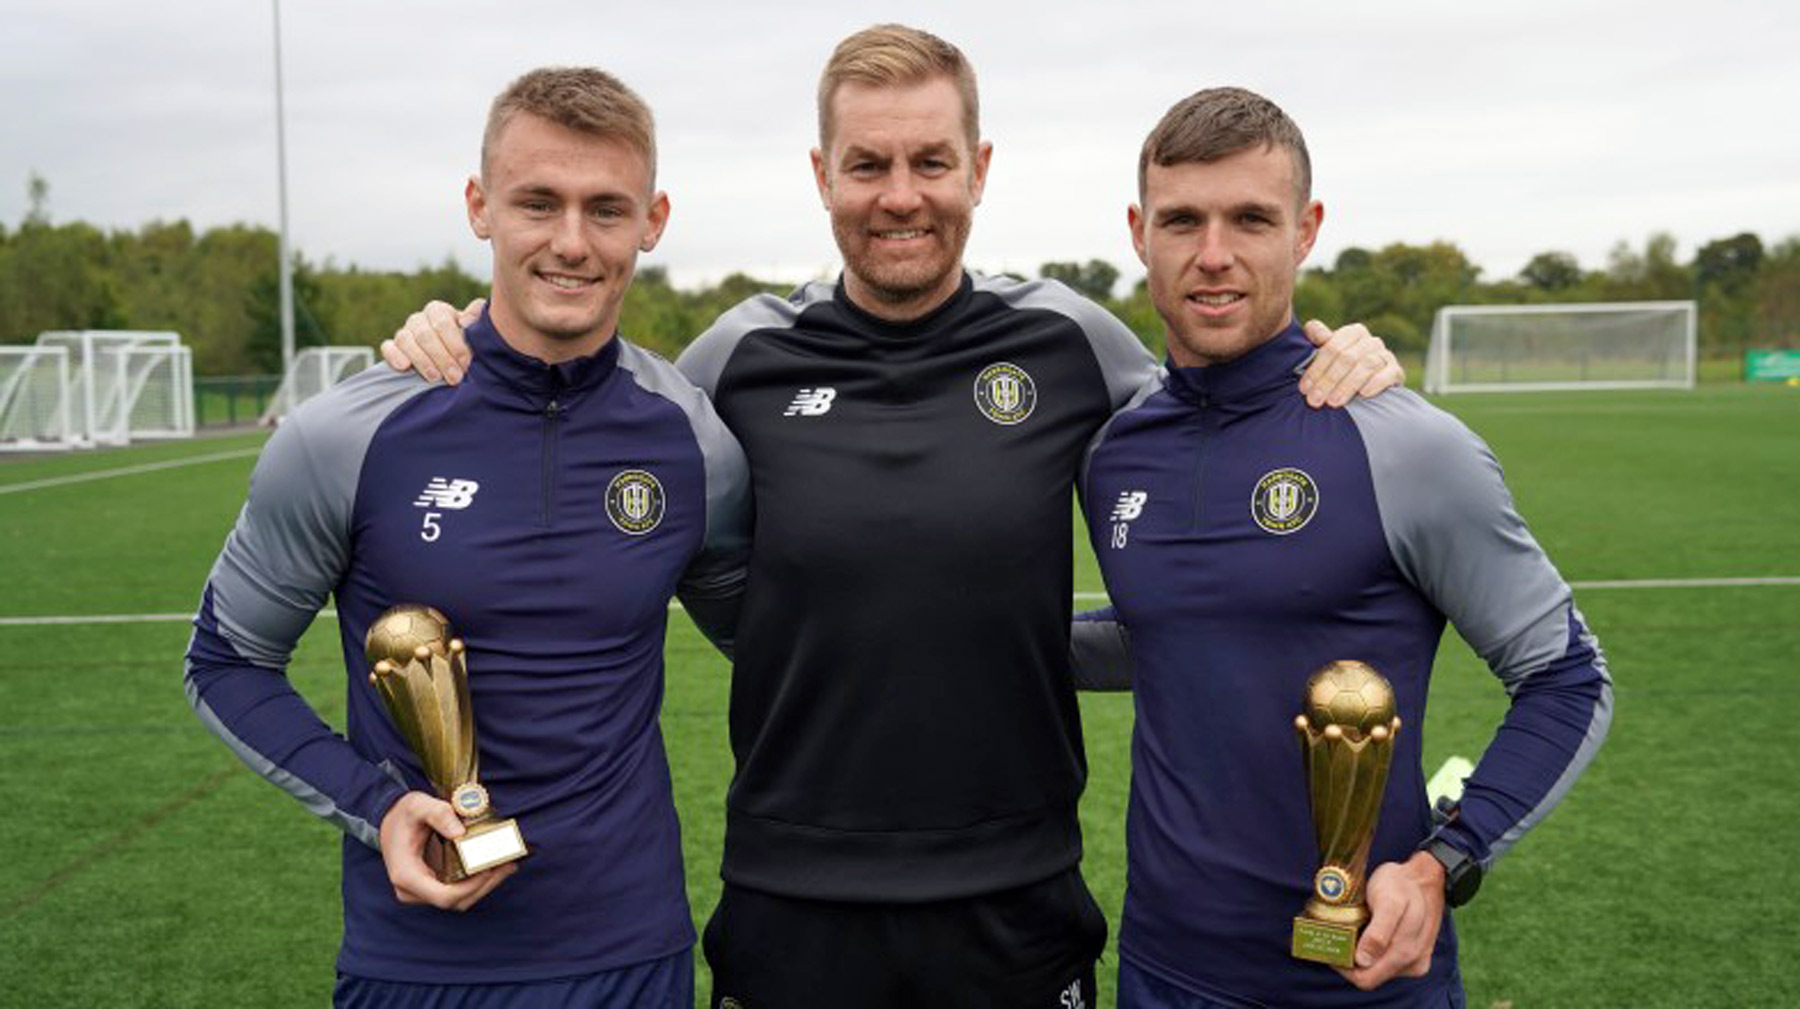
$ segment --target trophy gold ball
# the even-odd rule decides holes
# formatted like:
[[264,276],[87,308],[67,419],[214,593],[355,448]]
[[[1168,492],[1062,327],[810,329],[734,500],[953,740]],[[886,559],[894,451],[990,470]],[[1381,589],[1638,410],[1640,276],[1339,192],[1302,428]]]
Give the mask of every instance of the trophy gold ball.
[[1294,957],[1347,968],[1353,966],[1356,943],[1370,916],[1364,900],[1368,861],[1390,766],[1394,739],[1401,726],[1392,685],[1372,667],[1359,661],[1340,660],[1317,671],[1307,680],[1302,699],[1302,710],[1293,723],[1300,742],[1315,838],[1321,857],[1303,913],[1294,919],[1291,953]]
[[495,817],[486,788],[478,782],[478,754],[464,645],[443,613],[427,605],[405,604],[390,608],[373,621],[365,637],[365,655],[372,667],[370,681],[438,797],[450,803],[464,823],[465,834],[445,843],[427,843],[426,860],[442,882],[454,882],[485,869],[524,857],[528,852],[515,820]]

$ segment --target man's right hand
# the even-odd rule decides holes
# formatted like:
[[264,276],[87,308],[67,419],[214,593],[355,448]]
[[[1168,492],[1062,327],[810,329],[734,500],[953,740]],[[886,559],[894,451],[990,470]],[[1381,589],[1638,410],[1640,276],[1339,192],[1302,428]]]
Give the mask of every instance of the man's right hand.
[[423,859],[424,846],[434,833],[445,838],[456,838],[465,832],[462,822],[448,803],[421,792],[407,793],[390,808],[380,825],[380,849],[396,898],[403,904],[423,904],[454,912],[467,911],[517,870],[517,863],[508,863],[476,874],[460,882],[448,884],[440,882]]
[[486,300],[477,298],[461,311],[443,301],[432,301],[420,311],[409,316],[404,326],[380,345],[381,354],[388,365],[398,371],[417,369],[421,376],[430,381],[442,380],[456,386],[461,380],[472,355],[463,336],[463,330],[478,319]]

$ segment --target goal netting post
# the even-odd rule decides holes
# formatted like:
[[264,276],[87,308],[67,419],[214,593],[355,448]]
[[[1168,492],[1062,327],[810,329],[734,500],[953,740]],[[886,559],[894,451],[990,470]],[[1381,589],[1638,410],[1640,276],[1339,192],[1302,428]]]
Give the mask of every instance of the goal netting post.
[[361,346],[325,346],[304,348],[297,353],[260,420],[264,425],[273,424],[303,402],[322,393],[338,383],[372,366],[374,362],[373,349]]
[[1482,306],[1448,306],[1437,310],[1426,363],[1425,388],[1430,393],[1607,389],[1691,388],[1695,382],[1696,312],[1692,301]]
[[63,347],[0,346],[0,451],[16,450],[70,449],[76,443],[69,395],[70,375],[69,352]]

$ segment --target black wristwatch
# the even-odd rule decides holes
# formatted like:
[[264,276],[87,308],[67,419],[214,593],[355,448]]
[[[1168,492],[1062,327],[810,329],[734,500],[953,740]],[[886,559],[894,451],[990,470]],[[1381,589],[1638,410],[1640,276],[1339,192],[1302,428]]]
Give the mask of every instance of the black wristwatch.
[[1452,908],[1462,906],[1474,897],[1480,886],[1483,874],[1480,864],[1466,853],[1440,838],[1442,828],[1460,817],[1460,805],[1448,797],[1441,797],[1432,812],[1435,830],[1419,848],[1438,860],[1445,870],[1445,884],[1446,902]]
[[1466,904],[1479,890],[1483,873],[1480,864],[1460,849],[1437,837],[1433,837],[1422,848],[1441,863],[1445,871],[1445,891],[1447,905],[1453,908]]

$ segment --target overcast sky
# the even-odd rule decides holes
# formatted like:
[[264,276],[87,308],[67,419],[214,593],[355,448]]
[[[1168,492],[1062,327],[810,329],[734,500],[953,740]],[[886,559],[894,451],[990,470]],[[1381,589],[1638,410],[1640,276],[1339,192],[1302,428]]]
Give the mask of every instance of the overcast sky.
[[[1800,232],[1800,5],[1773,0],[1432,2],[1100,3],[629,2],[473,3],[465,0],[285,0],[282,16],[291,234],[310,260],[405,270],[450,256],[485,277],[489,254],[468,232],[461,199],[490,98],[519,72],[544,64],[596,64],[615,72],[648,99],[659,119],[663,183],[675,206],[668,237],[650,258],[687,285],[737,270],[788,281],[835,273],[839,263],[808,170],[816,78],[834,43],[875,21],[900,20],[945,36],[969,54],[980,76],[984,134],[996,144],[991,176],[968,252],[970,266],[1033,274],[1044,260],[1103,258],[1138,276],[1124,224],[1140,140],[1171,102],[1202,87],[1237,83],[1274,98],[1306,131],[1327,219],[1312,263],[1329,265],[1343,247],[1453,240],[1493,279],[1513,275],[1536,251],[1566,250],[1596,268],[1620,239],[1638,247],[1657,229],[1673,232],[1685,259],[1698,244],[1749,229],[1769,243]],[[151,219],[186,218],[198,226],[278,221],[272,19],[270,0],[0,0],[0,221],[14,227],[24,214],[29,173],[49,180],[51,219],[133,229]]]

